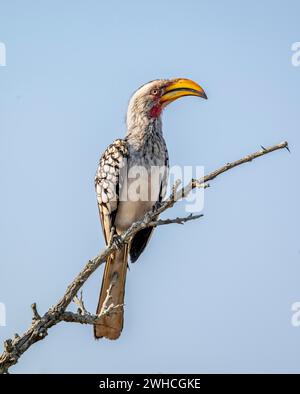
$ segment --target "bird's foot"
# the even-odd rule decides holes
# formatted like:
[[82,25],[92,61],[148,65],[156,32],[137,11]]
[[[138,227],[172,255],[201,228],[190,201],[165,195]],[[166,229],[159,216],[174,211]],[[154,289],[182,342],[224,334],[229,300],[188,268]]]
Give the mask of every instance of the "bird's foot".
[[158,210],[161,206],[162,205],[161,201],[156,201],[152,208],[152,212],[156,212],[156,210]]
[[112,238],[112,243],[116,243],[115,244],[118,250],[120,250],[122,248],[123,244],[121,236],[117,234],[114,234]]

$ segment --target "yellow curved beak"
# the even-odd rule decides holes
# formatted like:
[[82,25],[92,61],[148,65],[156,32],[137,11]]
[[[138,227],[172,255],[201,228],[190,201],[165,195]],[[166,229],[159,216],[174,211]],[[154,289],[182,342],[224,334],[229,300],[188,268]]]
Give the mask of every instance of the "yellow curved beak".
[[207,97],[202,87],[195,82],[189,79],[175,79],[166,87],[165,91],[160,100],[160,104],[166,105],[181,97],[186,96],[195,96],[207,99]]

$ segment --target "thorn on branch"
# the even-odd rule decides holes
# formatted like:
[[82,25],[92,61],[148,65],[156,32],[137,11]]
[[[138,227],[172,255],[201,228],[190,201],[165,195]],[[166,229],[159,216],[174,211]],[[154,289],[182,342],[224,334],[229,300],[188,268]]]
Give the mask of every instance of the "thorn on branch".
[[37,309],[36,303],[33,303],[31,306],[33,313],[33,320],[36,321],[41,320],[41,317],[38,312]]

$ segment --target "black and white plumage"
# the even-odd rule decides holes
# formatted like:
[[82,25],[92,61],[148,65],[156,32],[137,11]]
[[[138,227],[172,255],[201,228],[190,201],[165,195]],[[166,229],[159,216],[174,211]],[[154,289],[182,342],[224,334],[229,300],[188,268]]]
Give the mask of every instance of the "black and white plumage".
[[101,223],[103,230],[106,244],[108,244],[110,240],[111,229],[114,224],[115,214],[116,214],[119,200],[119,192],[120,170],[125,165],[128,154],[128,149],[126,141],[121,139],[117,139],[106,149],[101,158],[95,177],[95,186]]
[[[107,148],[101,157],[95,179],[95,185],[100,216],[106,244],[111,241],[111,237],[122,233],[134,222],[138,220],[158,202],[162,200],[166,189],[169,162],[167,149],[162,130],[161,112],[166,105],[178,98],[187,95],[193,95],[206,98],[205,94],[201,87],[192,81],[184,79],[177,79],[173,80],[156,80],[144,85],[135,92],[129,102],[127,116],[127,133],[124,139],[117,139]],[[135,262],[143,251],[151,235],[153,228],[142,229],[130,242],[111,254],[106,263],[98,305],[97,313],[101,312],[108,289],[111,285],[111,302],[115,305],[124,305],[124,299],[128,254],[130,254],[131,262]],[[111,339],[118,339],[123,327],[123,308],[118,312],[105,316],[101,322],[94,327],[95,338],[105,337]],[[136,191],[136,182],[138,182],[138,195]]]

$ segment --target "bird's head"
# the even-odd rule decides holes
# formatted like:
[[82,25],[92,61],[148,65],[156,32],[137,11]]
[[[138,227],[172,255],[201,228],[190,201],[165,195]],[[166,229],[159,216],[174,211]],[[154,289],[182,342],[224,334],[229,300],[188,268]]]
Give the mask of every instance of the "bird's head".
[[163,79],[152,81],[140,87],[132,96],[129,103],[127,117],[127,121],[128,127],[140,118],[152,120],[159,117],[166,106],[179,98],[186,96],[195,96],[207,99],[207,97],[202,87],[195,82],[189,79],[178,78],[169,80]]

